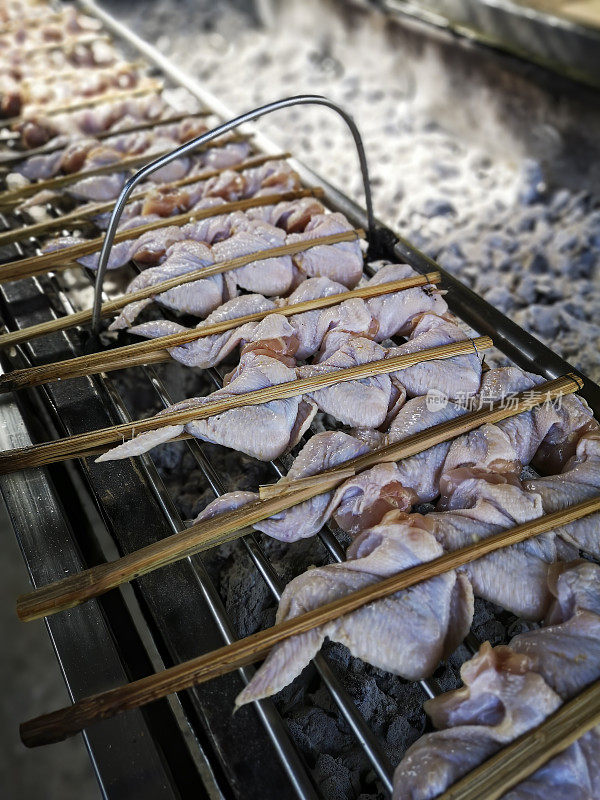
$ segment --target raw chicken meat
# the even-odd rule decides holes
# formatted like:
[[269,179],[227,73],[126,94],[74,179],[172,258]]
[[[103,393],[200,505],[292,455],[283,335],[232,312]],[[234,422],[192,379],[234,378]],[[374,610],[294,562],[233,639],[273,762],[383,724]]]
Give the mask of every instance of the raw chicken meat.
[[159,120],[165,113],[167,108],[160,94],[152,94],[141,98],[134,98],[104,104],[77,112],[58,114],[46,118],[42,115],[24,120],[16,129],[20,131],[23,145],[28,148],[41,146],[61,135],[72,137],[95,135],[106,130],[117,129],[120,122],[122,127],[144,121]]
[[[249,263],[232,271],[223,274],[231,296],[236,293],[236,287],[270,296],[286,294],[292,286],[293,276],[293,264],[290,256],[282,256],[274,258],[263,259]],[[227,261],[246,255],[282,246],[286,240],[286,233],[281,229],[260,221],[251,221],[245,218],[246,225],[243,230],[239,224],[231,236],[213,245],[213,252],[216,263]]]
[[[130,327],[140,312],[154,301],[168,308],[200,317],[204,317],[221,305],[226,300],[224,280],[221,273],[213,276],[176,287],[160,294],[156,297],[136,301],[127,305],[109,327],[110,331]],[[166,252],[166,260],[159,266],[144,270],[127,286],[127,292],[131,293],[189,272],[199,270],[214,263],[211,250],[206,244],[192,240],[184,240],[171,245]]]
[[61,173],[68,174],[97,166],[103,163],[98,157],[98,151],[102,149],[110,153],[110,158],[105,163],[117,161],[125,155],[136,155],[149,150],[156,139],[170,143],[173,147],[206,131],[206,122],[194,118],[189,118],[177,123],[158,125],[151,131],[142,131],[129,134],[118,134],[101,140],[91,137],[77,139],[69,144],[62,150],[29,158],[17,167],[16,171],[32,181],[46,179]]
[[[205,368],[215,365],[225,358],[241,343],[252,340],[259,324],[251,322],[234,329],[196,340],[169,350],[171,357],[187,366]],[[216,309],[203,321],[198,324],[197,329],[251,314],[275,309],[275,303],[259,294],[245,294],[227,301]],[[130,333],[152,338],[188,331],[185,327],[174,322],[166,320],[157,320],[138,325],[130,329]],[[278,315],[279,320],[286,321]]]
[[[351,288],[358,283],[363,273],[363,259],[360,243],[356,241],[344,242],[333,245],[321,245],[299,253],[293,256],[294,264],[303,275],[310,277],[322,276],[343,284]],[[352,230],[352,227],[343,214],[338,213],[322,214],[312,217],[303,233],[291,234],[288,238],[289,243],[304,241],[346,231]]]
[[[411,515],[410,521],[431,533],[446,551],[452,551],[498,532],[539,517],[543,513],[540,495],[525,490],[519,485],[499,475],[494,478],[495,482],[476,478],[465,478],[454,491],[447,505],[448,510],[424,515]],[[550,566],[558,561],[560,556],[554,533],[550,532],[516,545],[498,550],[463,567],[471,582],[476,595],[501,606],[524,618],[538,620],[543,618],[552,599],[548,589],[548,575]]]
[[[400,442],[431,427],[457,418],[467,412],[466,407],[450,402],[440,408],[430,404],[427,396],[412,398],[406,402],[393,419],[387,434],[362,430],[355,431],[357,436],[374,448]],[[447,441],[436,445],[412,456],[401,460],[396,464],[397,478],[402,484],[414,490],[419,502],[430,502],[438,497],[445,463],[448,452],[452,445],[452,441]]]
[[[600,434],[596,432],[584,433],[579,441],[575,455],[566,465],[562,473],[543,478],[527,481],[525,485],[527,489],[540,495],[545,513],[550,513],[598,495],[600,488]],[[600,558],[600,514],[596,513],[582,518],[574,522],[556,529],[556,534],[570,544]]]
[[541,676],[531,671],[527,657],[515,653],[508,647],[492,648],[485,642],[476,656],[462,666],[461,675],[465,687],[427,701],[424,706],[435,726],[444,730],[424,735],[409,748],[394,774],[394,800],[432,800],[510,741],[535,727],[560,706],[561,699],[546,683]]
[[574,563],[557,565],[550,570],[549,588],[555,599],[545,620],[545,627],[520,634],[513,638],[510,645],[513,650],[527,656],[534,671],[540,673],[551,687],[564,699],[572,698],[584,687],[600,678],[600,566],[582,560]]
[[[372,314],[379,321],[379,329],[376,337],[376,341],[382,341],[397,334],[404,335],[408,333],[412,322],[419,314],[430,313],[442,317],[448,312],[448,308],[441,292],[432,286],[425,286],[406,290],[389,295],[384,295],[369,299],[367,304]],[[410,266],[403,264],[393,264],[386,261],[370,262],[369,268],[376,271],[375,275],[367,281],[365,285],[377,285],[388,282],[413,277],[418,274]]]
[[[345,382],[307,394],[317,405],[320,410],[333,416],[345,425],[376,428],[382,425],[387,417],[390,404],[395,398],[392,389],[392,381],[388,373],[363,379]],[[353,335],[347,335],[346,342],[326,359],[318,363],[299,367],[297,371],[300,378],[316,377],[337,370],[382,360],[386,357],[386,350],[370,339]]]
[[[391,378],[404,387],[404,394],[410,396],[422,396],[433,390],[450,400],[465,398],[478,392],[481,380],[481,364],[478,354],[453,357],[450,363],[445,359],[424,362],[392,373]],[[415,323],[409,334],[409,341],[399,346],[388,349],[386,357],[391,358],[396,356],[414,353],[426,349],[466,340],[467,336],[457,324],[430,313],[424,313]]]
[[[288,542],[315,535],[335,510],[338,522],[354,533],[376,523],[390,510],[408,510],[414,501],[414,494],[395,481],[391,465],[380,465],[358,475],[343,484],[338,490],[324,493],[278,514],[256,523],[254,527],[274,538]],[[288,473],[288,479],[295,479],[309,476],[336,466],[367,451],[361,442],[342,432],[327,431],[312,436],[295,459]],[[229,508],[230,499],[234,507],[238,504],[238,492],[232,492],[211,503],[203,513],[212,513],[213,505],[217,514]],[[244,503],[258,499],[258,493],[244,492]]]
[[[237,706],[274,694],[292,681],[316,654],[326,638],[346,645],[354,655],[378,667],[415,681],[430,675],[440,660],[453,651],[469,630],[473,612],[473,599],[469,582],[465,577],[450,572],[359,609],[309,632],[291,637],[275,647],[235,702]],[[282,594],[276,618],[280,622],[311,610],[403,570],[441,555],[441,549],[431,536],[406,531],[402,526],[383,525],[366,530],[350,547],[347,561],[311,569],[291,581]]]
[[[470,432],[450,442],[444,442],[396,463],[372,468],[342,484],[334,493],[326,493],[257,523],[256,528],[277,539],[291,541],[314,535],[333,514],[342,529],[355,534],[360,528],[365,506],[363,495],[367,495],[371,506],[367,524],[373,524],[376,510],[386,511],[416,502],[428,502],[439,496],[440,487],[445,493],[440,506],[453,512],[410,516],[407,522],[433,531],[448,550],[462,546],[483,535],[488,535],[542,515],[542,505],[540,496],[520,486],[518,478],[522,465],[518,463],[507,436],[494,425],[485,425],[475,431],[475,441],[486,445],[477,451],[464,444],[473,438]],[[467,568],[477,594],[527,617],[542,619],[550,599],[546,583],[549,564],[573,558],[576,551],[553,532],[498,553],[494,553]],[[392,425],[393,437],[373,437],[372,432],[357,431],[357,436],[321,434],[311,439],[296,458],[288,477],[302,477],[323,471],[333,464],[338,465],[373,448],[401,441],[422,430],[462,415],[466,409],[452,402],[441,408],[429,408],[425,397],[410,399],[399,412]],[[344,449],[340,451],[337,436],[344,436]],[[523,576],[515,589],[514,575]],[[362,482],[368,489],[363,494],[359,487]],[[356,494],[358,498],[353,506],[351,499]]]
[[[334,432],[328,431],[312,436],[295,459],[286,476],[291,480],[310,476],[339,465],[366,452],[367,448],[356,439],[340,431]],[[256,529],[282,541],[293,541],[315,535],[330,516],[330,505],[334,492],[326,492],[262,521],[256,523]]]
[[[488,758],[502,746],[536,725],[556,709],[561,701],[571,698],[600,677],[600,566],[581,561],[551,569],[549,585],[555,598],[544,627],[515,636],[509,646],[492,648],[486,642],[475,657],[463,665],[461,672],[465,687],[428,701],[425,708],[439,732],[425,735],[407,751],[394,776],[394,800],[430,800],[444,791],[459,778]],[[597,726],[504,795],[502,800],[593,800],[600,795],[600,726]]]
[[[155,446],[176,437],[186,431],[196,438],[230,447],[259,459],[268,461],[277,457],[295,445],[309,425],[316,412],[316,405],[300,397],[295,397],[283,400],[275,400],[265,404],[235,408],[205,419],[192,421],[184,425],[174,425],[143,433],[100,456],[99,461],[120,459],[146,452]],[[250,352],[242,357],[228,384],[207,397],[192,398],[169,407],[158,415],[201,406],[207,402],[268,387],[296,379],[296,372],[276,359]]]
[[[287,233],[295,233],[303,231],[314,216],[325,213],[325,208],[319,200],[313,197],[308,197],[293,201],[284,201],[272,206],[266,206],[251,208],[245,212],[250,219],[258,219],[275,226],[283,228]],[[265,187],[263,182],[261,188]]]

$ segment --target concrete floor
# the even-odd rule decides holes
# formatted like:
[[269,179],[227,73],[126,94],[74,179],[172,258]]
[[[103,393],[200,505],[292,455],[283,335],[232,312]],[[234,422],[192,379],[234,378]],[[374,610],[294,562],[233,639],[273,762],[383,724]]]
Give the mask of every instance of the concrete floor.
[[0,697],[0,796],[5,800],[97,800],[100,794],[83,741],[80,736],[50,747],[28,750],[20,742],[18,730],[19,723],[33,716],[68,703],[68,697],[45,626],[42,621],[24,624],[18,621],[14,612],[15,598],[29,588],[29,580],[3,500],[0,495],[0,638],[3,644],[3,652],[0,658],[0,684],[5,688]]

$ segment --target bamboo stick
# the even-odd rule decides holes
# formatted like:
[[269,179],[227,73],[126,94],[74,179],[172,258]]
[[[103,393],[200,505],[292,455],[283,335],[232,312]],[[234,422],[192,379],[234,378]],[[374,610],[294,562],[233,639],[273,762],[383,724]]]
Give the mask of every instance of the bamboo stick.
[[518,738],[466,775],[440,796],[438,800],[499,800],[512,788],[523,781],[593,728],[600,723],[600,681],[596,681],[581,693],[563,705],[540,725]]
[[[308,488],[307,483],[314,482],[315,494],[319,494],[319,485],[324,480],[330,480],[339,469],[353,467],[357,473],[381,463],[389,463],[398,461],[424,451],[443,441],[458,437],[486,423],[493,424],[504,419],[517,415],[545,402],[553,400],[563,395],[575,392],[582,388],[583,383],[579,377],[573,374],[569,374],[540,385],[536,388],[511,396],[511,403],[496,402],[452,420],[433,426],[393,444],[373,450],[346,462],[342,466],[311,476],[308,480],[302,479],[302,488]],[[296,480],[287,479],[278,483],[259,487],[259,495],[266,500],[284,495],[293,496],[296,489]]]
[[[236,269],[252,262],[288,255],[293,255],[321,245],[329,245],[353,240],[364,237],[364,232],[360,230],[351,230],[346,232],[320,237],[310,240],[292,243],[242,256],[193,271],[134,292],[125,294],[114,300],[103,304],[100,311],[103,317],[110,316],[132,302],[151,297],[181,285]],[[41,335],[66,329],[89,322],[92,317],[92,309],[87,309],[19,330],[0,335],[0,348],[21,343]]]
[[32,117],[41,114],[45,117],[66,113],[71,113],[88,108],[92,108],[98,105],[141,96],[152,93],[160,93],[164,87],[162,80],[148,79],[140,85],[125,90],[105,92],[100,94],[80,98],[73,102],[47,107],[42,103],[26,104],[24,112],[18,116],[1,120],[2,124],[9,128],[26,122]]
[[119,60],[101,67],[83,67],[71,68],[50,73],[37,74],[33,75],[26,75],[19,80],[19,88],[29,88],[29,84],[53,83],[59,80],[70,80],[79,76],[87,71],[93,71],[95,75],[111,75],[116,73],[144,69],[148,69],[148,64],[143,58],[132,61]]
[[[68,82],[80,76],[82,69],[72,69],[32,76],[26,76],[18,81],[18,87],[23,92],[22,99],[23,104],[30,103],[35,106],[35,112],[42,111],[42,107],[45,102],[43,99],[37,102],[27,95],[31,85],[54,83],[58,81],[64,81]],[[125,72],[125,67],[130,71],[142,69],[148,66],[146,62],[141,59],[131,62],[126,62],[122,61],[100,68],[95,68],[94,75],[110,75],[117,74],[121,71]],[[28,112],[25,112],[21,117],[26,116]]]
[[514,403],[495,402],[490,408],[467,413],[462,416],[434,426],[394,444],[379,448],[346,462],[339,467],[319,473],[311,485],[296,489],[292,480],[286,493],[266,500],[258,499],[240,508],[194,524],[187,529],[113,561],[102,564],[35,590],[17,600],[17,614],[22,621],[29,621],[74,607],[113,588],[157,569],[242,536],[241,530],[340,485],[346,470],[351,469],[359,472],[381,463],[391,463],[414,455],[442,442],[447,441],[487,423],[493,423],[519,414],[547,401],[578,390],[582,384],[577,376],[567,375],[516,395]]
[[170,360],[168,349],[237,328],[249,322],[259,321],[274,314],[289,316],[333,306],[350,299],[367,299],[421,286],[434,285],[441,280],[440,272],[433,272],[423,275],[417,275],[396,281],[365,286],[346,292],[251,314],[178,333],[119,347],[103,352],[85,355],[57,362],[7,372],[0,376],[0,393],[43,384],[47,382],[91,375],[151,363],[159,363]]
[[[381,599],[454,569],[504,547],[523,541],[600,510],[600,496],[497,534],[422,564],[404,570],[397,574],[326,604],[194,659],[125,685],[81,700],[68,707],[36,718],[21,725],[20,732],[23,743],[30,747],[57,742],[77,733],[94,721],[105,719],[206,681],[264,658],[274,646],[292,636],[305,633]],[[553,731],[554,738],[536,737],[529,749],[533,772],[543,746],[551,743],[557,748],[560,735],[571,743],[580,731],[588,730],[595,724],[600,706],[597,683],[592,693],[584,693],[581,701],[575,704],[577,712],[573,714],[574,702],[564,705],[565,712],[554,716],[537,730]],[[501,796],[488,794],[488,785],[479,783],[479,794],[452,794],[442,796],[448,800],[474,800],[481,797],[494,798]],[[243,524],[243,507],[233,512]],[[306,499],[300,490],[297,502]],[[207,523],[218,523],[219,517]],[[589,715],[584,711],[589,702]]]
[[492,346],[490,337],[480,337],[472,341],[468,339],[390,358],[384,359],[295,380],[211,401],[208,397],[204,404],[191,408],[165,413],[149,418],[112,426],[62,438],[49,442],[0,452],[0,474],[17,470],[80,457],[92,447],[99,447],[125,441],[144,431],[156,430],[169,425],[177,425],[214,416],[235,408],[268,403],[274,400],[300,396],[343,382],[363,379],[400,370],[423,362],[479,352]]
[[[145,119],[125,128],[114,129],[110,128],[93,135],[94,139],[101,141],[107,138],[133,133],[182,121],[189,118],[195,118],[209,116],[215,113],[208,109],[202,109],[195,112],[182,112],[165,118],[151,119]],[[58,141],[52,140],[46,144],[25,150],[20,150],[0,155],[0,168],[24,161],[33,156],[46,155],[65,148],[65,142],[58,136]],[[83,133],[78,138],[87,138]]]
[[[139,61],[131,62],[122,60],[113,62],[101,67],[89,65],[71,66],[51,72],[44,67],[40,70],[30,71],[16,81],[20,87],[34,82],[49,83],[64,79],[68,80],[83,73],[88,74],[99,71],[112,71],[130,64],[139,65],[146,67],[149,65],[141,59]],[[21,65],[17,63],[8,69],[19,70]]]
[[[64,175],[59,175],[52,178],[31,183],[14,190],[0,192],[0,206],[4,209],[11,208],[26,198],[33,195],[42,190],[54,190],[90,177],[124,171],[143,165],[172,151],[177,144],[174,141],[172,149],[159,152],[146,152],[132,156],[127,156],[109,164],[105,164],[91,169],[85,169]],[[209,143],[200,146],[193,151],[192,156],[212,148],[235,142],[246,140],[249,137],[236,134],[218,138]]]
[[[114,207],[115,200],[99,203],[89,203],[57,218],[47,220],[0,233],[0,246],[21,240],[27,237],[35,237],[53,230],[60,230],[70,223],[77,222],[111,211]],[[291,154],[285,152],[276,154],[255,156],[233,165],[190,175],[167,184],[160,184],[161,190],[181,187],[209,179],[217,176],[228,170],[237,172],[259,166],[270,161],[289,158]],[[14,278],[4,278],[4,274],[18,273],[18,266],[23,263],[34,264],[47,253],[22,259],[0,265],[0,282]],[[158,185],[154,184],[131,194],[128,205],[156,190]],[[103,236],[85,241],[95,248],[91,252],[101,250]],[[128,229],[135,234],[148,230],[144,225]],[[176,216],[164,217],[164,226],[171,225]],[[312,194],[323,196],[323,190],[316,186]],[[54,254],[69,254],[71,248],[63,248]],[[215,207],[212,214],[217,215],[220,207]],[[19,277],[29,277],[30,273],[23,275]],[[149,223],[155,226],[152,230],[156,228],[156,223]],[[178,216],[184,218],[186,213]],[[255,199],[263,201],[263,197]],[[194,213],[190,210],[187,215]]]
[[56,50],[63,50],[67,51],[71,49],[75,46],[85,46],[99,42],[104,42],[108,43],[112,42],[112,38],[107,34],[87,34],[79,36],[72,36],[60,42],[51,42],[24,49],[19,49],[19,55],[25,60],[32,59],[41,53],[50,52]]

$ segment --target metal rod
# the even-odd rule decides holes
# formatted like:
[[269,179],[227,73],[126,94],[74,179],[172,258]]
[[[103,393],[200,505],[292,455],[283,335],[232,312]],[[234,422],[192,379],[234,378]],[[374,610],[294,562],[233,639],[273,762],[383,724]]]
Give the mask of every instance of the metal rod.
[[317,95],[298,95],[267,104],[238,116],[195,138],[148,164],[127,180],[116,202],[107,230],[100,256],[96,279],[92,321],[92,329],[95,334],[99,333],[101,316],[101,293],[110,253],[121,215],[128,198],[135,187],[157,170],[219,136],[241,125],[281,109],[299,105],[322,105],[336,111],[346,123],[350,130],[358,153],[363,182],[368,223],[368,232],[370,237],[374,230],[374,220],[371,191],[366,156],[361,136],[352,117],[338,105],[327,98]]
[[[346,721],[363,748],[373,767],[389,792],[392,792],[392,765],[367,723],[356,707],[344,688],[336,677],[322,654],[317,654],[313,660],[315,666]],[[277,601],[280,599],[284,584],[260,546],[255,533],[242,537],[242,543]],[[224,494],[226,490],[221,478],[215,469],[198,441],[194,439],[186,442],[188,449],[210,485],[217,498]],[[155,367],[144,367],[143,371],[147,376],[165,408],[173,404],[173,400],[157,373]],[[332,533],[325,528],[318,534],[323,540],[328,532],[338,546],[335,560],[341,563],[345,558],[344,550]],[[286,473],[280,463],[271,462],[271,466],[279,476]],[[217,370],[211,370],[217,386],[222,386],[222,380]]]
[[[257,701],[255,708],[262,723],[298,796],[307,800],[316,800],[319,796],[314,790],[303,763],[292,741],[288,738],[281,718],[271,699]],[[195,573],[199,587],[214,619],[220,629],[224,641],[229,645],[237,639],[231,621],[218,592],[201,562],[190,557],[187,560]],[[168,523],[174,533],[181,531],[185,526],[150,457],[146,455],[141,459],[145,475],[158,501]],[[129,421],[130,417],[120,396],[109,379],[106,384],[123,422]],[[164,406],[167,396],[165,389],[157,375],[144,368],[148,378]],[[243,681],[248,684],[254,673],[253,667],[242,667],[238,671]]]

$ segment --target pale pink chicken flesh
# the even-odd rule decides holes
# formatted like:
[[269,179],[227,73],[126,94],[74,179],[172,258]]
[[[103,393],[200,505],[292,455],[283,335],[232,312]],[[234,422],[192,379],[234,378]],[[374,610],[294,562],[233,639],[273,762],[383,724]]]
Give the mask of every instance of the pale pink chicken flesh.
[[[309,425],[316,412],[316,406],[301,397],[293,397],[282,400],[275,400],[259,405],[234,408],[202,420],[196,420],[180,425],[173,425],[143,433],[100,456],[99,461],[116,460],[146,452],[155,446],[176,437],[185,431],[197,438],[225,446],[265,461],[274,459],[295,445]],[[250,352],[243,356],[238,366],[226,386],[208,396],[185,400],[167,408],[157,416],[175,411],[200,407],[205,403],[287,382],[295,379],[295,372],[277,359]]]
[[[376,666],[412,680],[420,679],[430,674],[444,656],[452,652],[469,630],[473,612],[473,598],[468,580],[452,571],[377,602],[372,603],[309,632],[291,637],[274,647],[251,681],[236,699],[237,706],[274,694],[292,681],[316,654],[326,638],[346,645],[354,655]],[[401,570],[429,560],[441,554],[441,549],[431,536],[416,534],[385,525],[364,532],[351,546],[347,561],[312,569],[292,580],[282,594],[276,618],[280,622],[311,610],[380,580]]]

